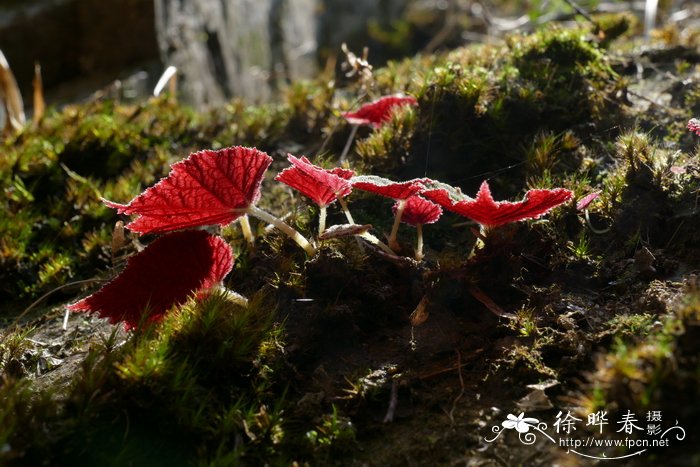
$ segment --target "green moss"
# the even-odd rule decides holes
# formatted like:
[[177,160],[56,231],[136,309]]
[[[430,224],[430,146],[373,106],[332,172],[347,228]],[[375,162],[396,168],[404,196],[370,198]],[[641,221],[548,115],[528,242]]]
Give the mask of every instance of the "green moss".
[[[517,199],[526,189],[564,186],[574,191],[576,200],[599,188],[602,197],[589,206],[590,223],[607,233],[594,232],[572,202],[542,219],[491,230],[484,247],[469,258],[475,239],[464,219],[450,213],[426,229],[427,262],[394,261],[357,246],[354,238],[325,241],[311,259],[289,240],[253,219],[256,245],[244,243],[237,224],[220,229],[237,259],[226,284],[252,299],[247,309],[231,302],[224,292],[194,299],[172,309],[158,326],[128,335],[117,331],[101,340],[90,336],[71,345],[88,353],[80,365],[71,369],[71,385],[29,379],[39,357],[27,331],[13,331],[0,338],[0,461],[30,464],[111,463],[232,465],[346,462],[358,455],[356,442],[383,444],[382,449],[416,453],[419,448],[405,446],[406,439],[439,439],[447,423],[460,423],[460,411],[505,407],[528,382],[556,377],[565,387],[589,369],[595,374],[583,390],[590,405],[603,408],[619,399],[633,407],[650,407],[674,392],[697,388],[696,299],[672,317],[633,314],[645,280],[630,260],[642,244],[654,251],[659,277],[671,277],[697,265],[693,256],[667,258],[663,250],[683,253],[697,249],[697,154],[679,157],[650,134],[626,129],[631,108],[625,108],[624,81],[610,68],[610,60],[586,30],[547,27],[529,36],[513,35],[504,44],[475,46],[391,63],[375,71],[372,86],[341,88],[327,76],[289,86],[281,103],[253,106],[237,100],[209,114],[197,114],[165,97],[134,106],[101,100],[50,112],[40,129],[29,129],[4,142],[0,171],[5,193],[0,224],[0,294],[15,305],[19,294],[26,301],[72,280],[113,273],[115,261],[132,246],[111,252],[112,232],[118,217],[101,203],[100,196],[123,203],[166,174],[170,164],[195,150],[241,144],[262,148],[276,158],[259,203],[311,237],[316,232],[317,208],[281,184],[269,183],[285,152],[308,155],[324,166],[334,166],[350,129],[338,113],[357,100],[402,91],[417,97],[418,107],[400,109],[381,129],[361,128],[350,161],[355,170],[402,179],[425,175],[458,185],[472,196],[481,180],[490,179],[496,199]],[[390,201],[354,192],[349,201],[357,222],[371,223],[377,236],[391,227]],[[506,311],[520,310],[504,327],[467,289],[475,284]],[[395,378],[399,401],[395,424],[377,422],[387,410],[389,376]],[[424,325],[411,330],[407,317],[423,297],[430,316]],[[500,366],[493,395],[478,386]],[[400,240],[410,256],[414,231],[401,227]],[[464,417],[464,429],[447,431],[473,434],[480,422]],[[591,361],[589,348],[611,346],[598,363]],[[334,204],[329,210],[329,224],[346,222]],[[678,141],[691,141],[680,122],[674,123]],[[696,91],[689,85],[683,101],[693,108]],[[687,173],[671,176],[671,164],[682,164]],[[427,457],[440,443],[433,441],[420,452]],[[478,445],[479,440],[460,438],[454,445]],[[656,116],[636,115],[642,128]],[[610,288],[622,284],[625,295],[616,298]],[[396,30],[382,38],[390,42],[406,31]],[[615,19],[606,29],[613,32],[623,21]],[[678,380],[670,369],[680,361]],[[674,270],[678,258],[688,263]]]
[[691,291],[671,315],[664,317],[660,323],[653,323],[648,315],[619,317],[609,323],[619,335],[609,353],[602,355],[594,372],[590,377],[590,386],[584,399],[591,405],[599,408],[614,407],[623,411],[629,409],[633,411],[660,410],[686,418],[686,425],[690,421],[700,385],[698,370],[699,366],[696,341],[700,319],[700,299],[696,291]]

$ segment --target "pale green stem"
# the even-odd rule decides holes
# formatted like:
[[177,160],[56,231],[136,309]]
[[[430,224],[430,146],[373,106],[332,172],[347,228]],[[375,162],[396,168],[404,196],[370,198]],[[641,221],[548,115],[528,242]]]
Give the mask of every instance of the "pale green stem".
[[253,235],[248,217],[245,213],[239,218],[239,222],[244,237],[250,245],[254,245],[255,240]]
[[306,251],[309,256],[313,256],[316,252],[315,248],[311,245],[307,239],[296,230],[278,218],[263,210],[251,204],[247,209],[247,213],[262,220],[263,221],[273,225],[287,235]]
[[319,228],[318,235],[320,236],[325,230],[327,213],[327,209],[326,206],[320,206],[319,215]]
[[350,134],[343,150],[340,157],[339,162],[345,162],[347,159],[347,155],[354,140],[359,127],[359,124],[354,124]]
[[423,253],[423,243],[422,224],[416,224],[417,234],[417,241],[415,253],[415,259],[418,261],[422,261],[424,256]]
[[338,198],[338,201],[347,219],[350,224],[355,224],[355,223],[351,214],[348,208],[347,204],[343,198]]
[[368,232],[363,233],[358,235],[381,249],[388,255],[394,257],[398,257],[391,248],[384,243],[380,241],[377,237],[373,235]]
[[[387,254],[395,257],[396,256],[392,249],[382,242],[375,236],[367,232],[358,235],[383,250]],[[352,216],[348,208],[347,204],[343,198],[337,198],[349,223],[351,224],[355,224]]]
[[396,213],[394,222],[388,241],[389,241],[389,245],[392,249],[397,252],[401,249],[396,239],[401,220],[402,215],[406,205],[406,200],[399,200]]

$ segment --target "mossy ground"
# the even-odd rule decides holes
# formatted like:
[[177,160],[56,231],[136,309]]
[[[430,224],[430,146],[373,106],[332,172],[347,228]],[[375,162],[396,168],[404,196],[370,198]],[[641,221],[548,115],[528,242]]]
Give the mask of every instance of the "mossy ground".
[[[284,464],[451,464],[473,460],[481,465],[512,465],[571,460],[564,450],[543,445],[526,446],[506,436],[490,446],[482,440],[511,412],[552,420],[557,410],[622,412],[660,410],[686,428],[689,437],[665,451],[650,453],[641,464],[664,458],[690,459],[697,439],[698,354],[697,350],[700,174],[695,138],[683,130],[685,122],[698,113],[698,70],[688,61],[693,49],[643,58],[634,52],[618,55],[588,29],[549,27],[528,36],[511,36],[502,45],[478,46],[393,63],[376,71],[371,82],[337,89],[326,78],[291,86],[284,103],[256,108],[236,101],[210,114],[198,115],[167,97],[133,105],[100,99],[48,113],[41,125],[4,140],[0,173],[5,189],[0,226],[0,271],[4,326],[0,349],[0,459],[7,464],[95,465]],[[152,238],[120,237],[119,217],[101,204],[100,197],[125,202],[167,173],[169,164],[195,150],[241,144],[269,151],[279,170],[286,152],[309,155],[333,165],[350,131],[338,113],[365,92],[374,96],[401,90],[417,96],[419,106],[400,112],[381,130],[361,129],[351,160],[354,169],[398,179],[425,175],[460,186],[470,195],[488,177],[497,199],[519,197],[527,187],[565,186],[580,196],[601,191],[586,216],[569,204],[538,221],[508,226],[490,233],[483,247],[469,257],[476,240],[463,220],[451,214],[426,229],[426,262],[392,261],[347,239],[328,241],[312,260],[286,239],[256,223],[257,247],[247,246],[236,225],[220,229],[235,250],[236,264],[225,285],[252,299],[246,309],[217,294],[176,307],[159,326],[129,334],[94,317],[72,315],[67,331],[62,331],[63,305],[98,285],[69,282],[112,278],[127,256]],[[261,204],[312,236],[317,213],[284,187],[268,179]],[[653,77],[638,84],[629,64],[644,60],[674,75],[675,84],[657,93],[669,102],[649,105],[641,92]],[[391,229],[390,201],[356,193],[350,201],[357,222],[372,223],[378,233]],[[500,320],[472,293],[475,286],[516,318]],[[428,320],[414,329],[408,317],[424,296]],[[399,236],[410,255],[414,231],[404,225]],[[331,210],[329,223],[343,222],[339,212]],[[546,390],[528,386],[546,381]],[[52,290],[22,316],[31,303]]]

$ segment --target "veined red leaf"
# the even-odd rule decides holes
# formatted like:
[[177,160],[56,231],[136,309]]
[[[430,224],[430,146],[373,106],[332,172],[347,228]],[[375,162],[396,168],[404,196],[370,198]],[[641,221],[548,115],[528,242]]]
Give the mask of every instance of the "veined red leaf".
[[129,203],[124,205],[105,200],[105,204],[118,210],[119,214],[135,214],[139,216],[127,226],[130,230],[141,233],[157,233],[198,226],[227,224],[238,218],[248,206],[257,202],[260,197],[260,185],[266,171],[272,160],[267,154],[256,149],[237,146],[214,151],[206,150],[194,153],[187,158],[173,165],[168,176],[136,197]]
[[404,105],[417,105],[417,101],[414,97],[402,95],[396,95],[392,96],[386,96],[360,107],[357,111],[346,112],[342,114],[350,123],[361,125],[371,125],[377,128],[391,119],[392,111],[397,107]]
[[348,180],[355,173],[348,169],[337,168],[328,170],[314,165],[305,157],[298,158],[288,153],[288,159],[292,166],[283,170],[275,179],[297,190],[314,201],[319,207],[326,207],[338,198],[347,196],[352,190],[352,185]]
[[436,189],[423,192],[422,195],[453,212],[472,219],[482,225],[489,227],[494,227],[517,221],[537,218],[548,212],[555,207],[571,199],[573,195],[572,191],[561,188],[553,189],[534,189],[527,192],[523,201],[517,202],[511,202],[503,201],[497,202],[493,200],[487,181],[484,181],[481,185],[478,193],[475,199],[468,198],[456,202],[446,189]]
[[[122,273],[95,293],[67,307],[70,311],[83,312],[98,312],[101,317],[108,318],[111,323],[124,322],[127,329],[134,328],[144,321],[151,322],[159,321],[167,310],[175,304],[184,302],[188,296],[194,292],[210,288],[221,281],[231,271],[233,264],[233,254],[229,245],[220,237],[211,235],[203,231],[187,230],[164,235],[156,240],[141,252],[131,257]],[[145,321],[143,316],[146,311],[150,313]]]
[[415,179],[403,182],[395,182],[385,178],[371,175],[353,177],[351,180],[353,188],[357,188],[364,191],[368,191],[376,194],[397,200],[404,200],[420,193],[424,190],[423,179]]
[[[436,204],[419,196],[411,196],[405,200],[404,210],[402,214],[401,221],[412,226],[430,224],[436,222],[442,214],[442,208]],[[395,216],[398,209],[399,202],[397,201],[392,208]]]

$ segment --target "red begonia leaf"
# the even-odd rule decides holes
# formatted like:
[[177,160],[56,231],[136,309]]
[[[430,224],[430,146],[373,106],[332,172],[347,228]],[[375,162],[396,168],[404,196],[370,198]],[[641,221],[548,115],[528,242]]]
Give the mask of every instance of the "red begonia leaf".
[[[417,196],[412,196],[405,200],[405,204],[401,219],[402,222],[415,226],[421,224],[421,225],[434,223],[439,219],[442,214],[442,208],[438,205],[421,197],[416,195]],[[397,201],[392,209],[395,216],[398,209],[399,201]]]
[[299,191],[320,206],[325,207],[334,202],[337,198],[347,196],[352,190],[352,186],[348,179],[355,173],[350,170],[339,168],[328,170],[314,165],[305,157],[298,158],[288,153],[288,159],[292,166],[279,173],[275,179]]
[[[337,167],[326,171],[332,174],[340,177],[346,180],[350,180],[355,174],[353,170],[340,167]],[[305,159],[307,158],[303,158],[301,159]]]
[[696,135],[700,136],[700,120],[696,118],[691,118],[693,119],[690,119],[687,125],[688,130],[695,133]]
[[351,180],[353,188],[371,192],[383,196],[397,200],[403,200],[422,192],[424,189],[423,181],[426,179],[415,179],[403,182],[395,182],[385,178],[371,175],[353,177]]
[[552,209],[572,198],[573,192],[562,188],[552,189],[534,189],[527,192],[522,202],[493,201],[488,184],[485,180],[481,185],[476,199],[467,199],[456,201],[446,189],[436,189],[423,192],[422,195],[451,211],[471,219],[487,227],[494,227],[522,220],[538,218]]
[[425,189],[421,193],[422,196],[430,199],[444,207],[460,201],[471,200],[473,199],[463,194],[459,187],[454,187],[445,183],[425,178],[423,181]]
[[598,191],[590,193],[579,200],[576,205],[576,209],[579,211],[586,209],[595,199],[599,198],[601,192]]
[[[133,328],[144,322],[152,322],[159,321],[167,310],[177,303],[181,303],[194,292],[210,288],[221,281],[231,271],[233,264],[233,254],[231,248],[222,238],[197,230],[187,230],[167,234],[159,238],[139,253],[131,257],[122,273],[95,293],[67,307],[70,311],[85,312],[98,312],[101,317],[108,318],[111,323],[124,322],[127,329]],[[144,319],[146,311],[149,315]]]
[[248,206],[257,202],[260,196],[260,185],[266,171],[272,160],[267,154],[256,149],[237,146],[216,151],[206,150],[194,153],[187,158],[173,165],[168,176],[136,197],[129,203],[125,205],[103,200],[109,207],[116,208],[120,214],[135,214],[139,216],[127,226],[130,230],[141,233],[157,233],[198,226],[227,224],[238,218]]
[[391,119],[393,109],[399,106],[406,105],[417,105],[417,101],[414,97],[401,95],[386,96],[360,107],[357,111],[346,112],[342,114],[350,123],[362,125],[371,125],[377,128]]

